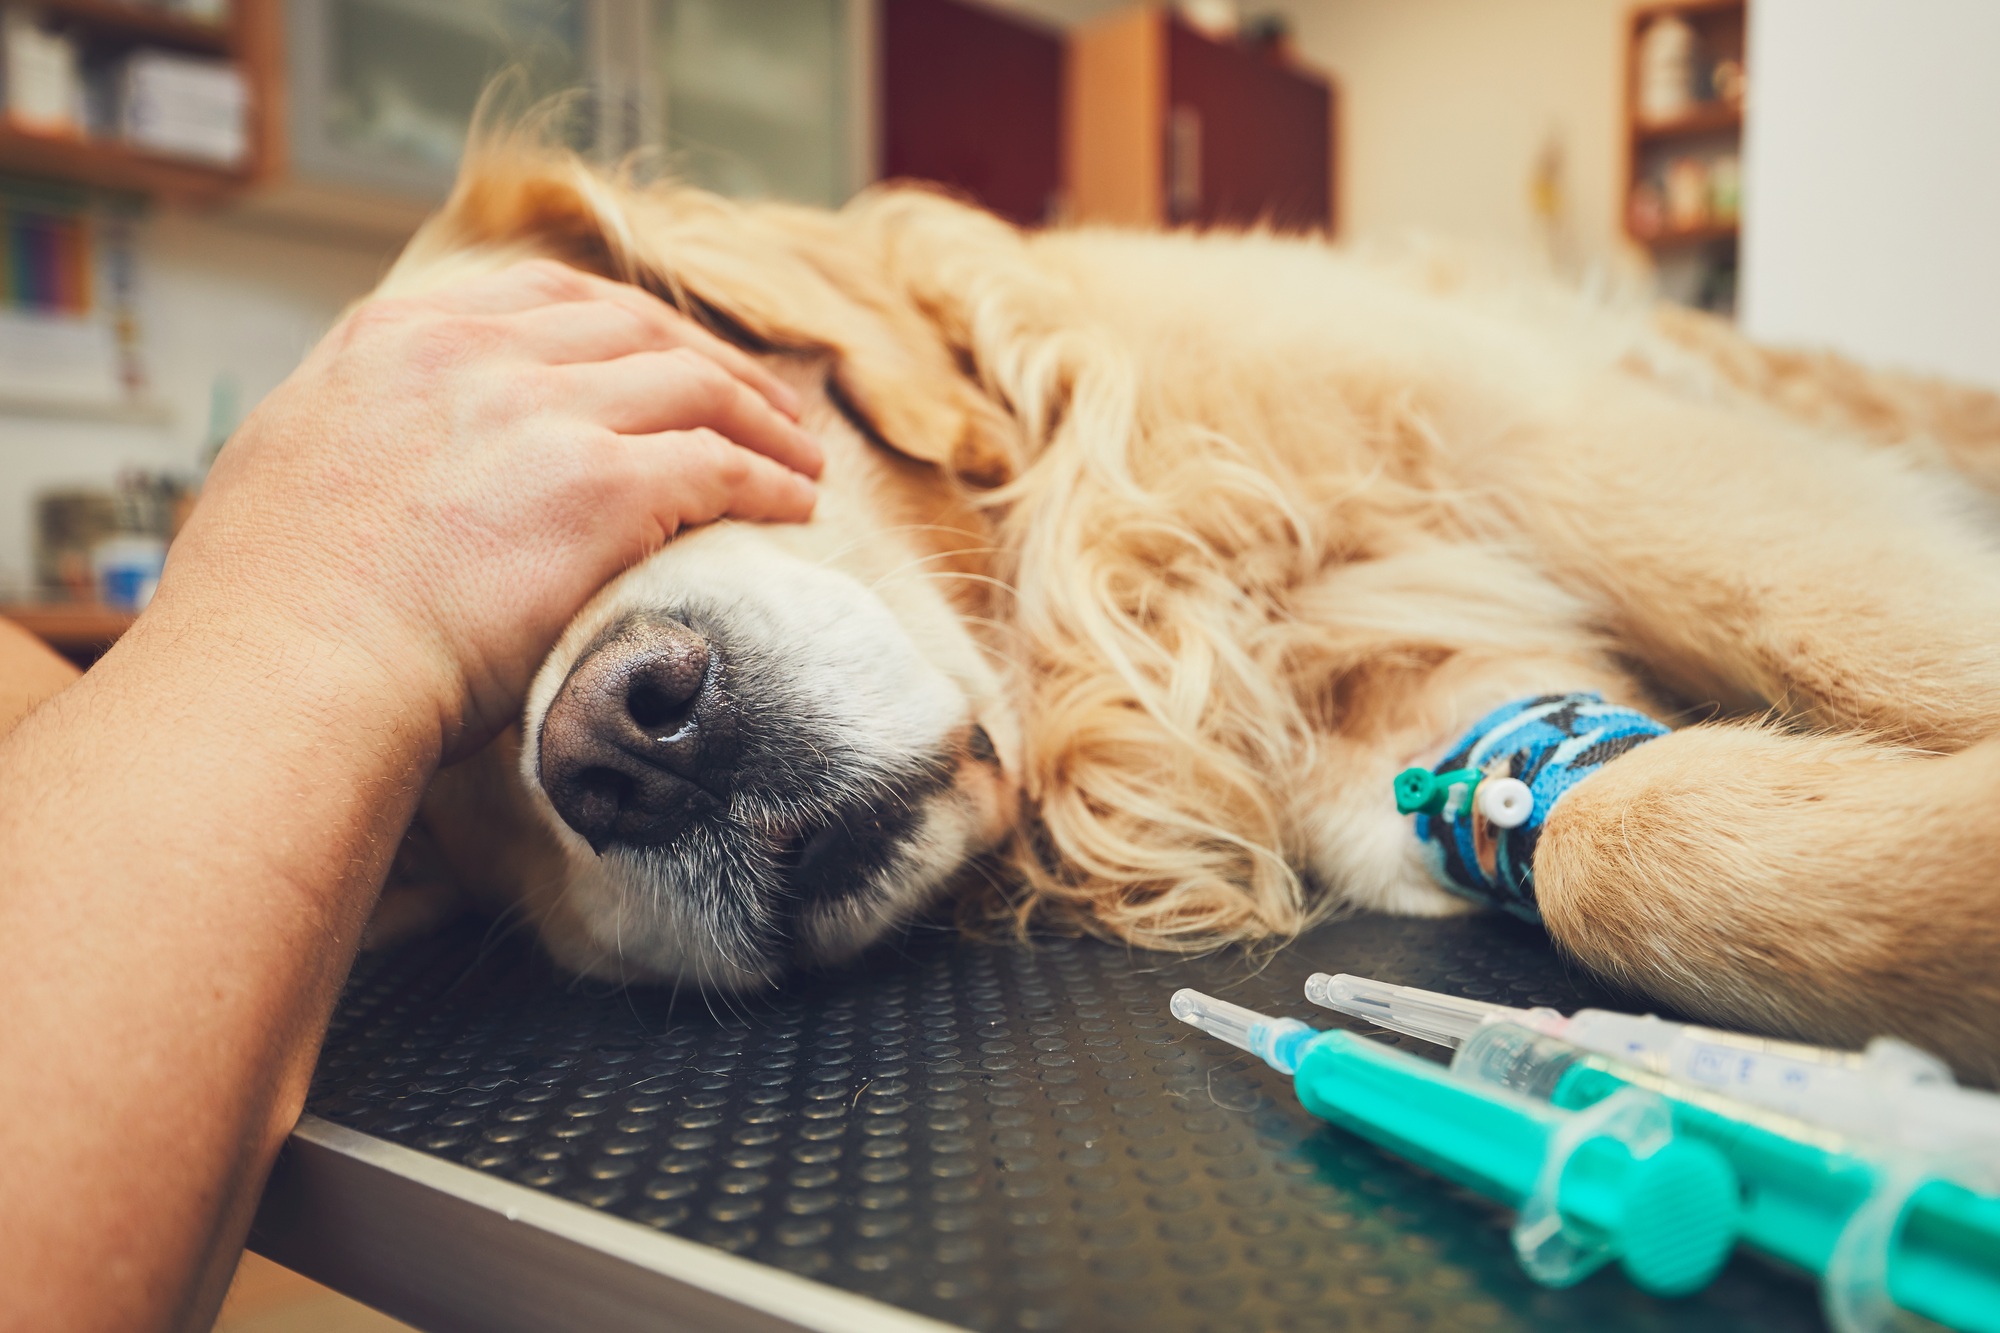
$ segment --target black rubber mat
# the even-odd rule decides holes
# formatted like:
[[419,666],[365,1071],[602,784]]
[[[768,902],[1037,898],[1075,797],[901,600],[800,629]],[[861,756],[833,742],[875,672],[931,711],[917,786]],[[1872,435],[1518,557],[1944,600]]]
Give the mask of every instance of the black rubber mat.
[[1309,971],[1346,971],[1500,1002],[1574,1007],[1620,1001],[1560,962],[1534,930],[1492,916],[1435,921],[1363,917],[1326,926],[1278,953],[1182,960],[1064,939],[1021,948],[919,937],[844,976],[804,980],[769,998],[731,1003],[564,979],[525,941],[469,925],[358,965],[327,1042],[310,1108],[333,1121],[679,1235],[974,1329],[1171,1330],[1672,1330],[1781,1332],[1822,1327],[1810,1285],[1739,1256],[1706,1293],[1678,1302],[1653,1301],[1608,1270],[1565,1292],[1535,1287],[1515,1266],[1504,1212],[1306,1116],[1279,1075],[1169,1017],[1168,996],[1183,984],[1332,1027],[1337,1019],[1300,998]]

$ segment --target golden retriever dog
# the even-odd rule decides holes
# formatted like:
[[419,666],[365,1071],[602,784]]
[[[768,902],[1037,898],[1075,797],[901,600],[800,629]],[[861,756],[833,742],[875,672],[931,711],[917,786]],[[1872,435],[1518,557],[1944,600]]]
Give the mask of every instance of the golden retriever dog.
[[475,151],[450,202],[413,240],[380,292],[410,294],[453,275],[539,257],[643,285],[755,352],[800,390],[829,459],[817,516],[801,527],[723,523],[687,533],[601,590],[548,655],[515,733],[436,780],[424,817],[455,878],[530,915],[556,959],[583,974],[739,989],[768,986],[793,966],[839,964],[947,898],[1159,950],[1283,938],[1346,910],[1441,915],[1467,906],[1435,883],[1391,782],[1508,700],[1589,690],[1674,726],[1583,779],[1547,815],[1531,864],[1542,919],[1555,943],[1584,965],[1695,1016],[1846,1044],[1893,1032],[1990,1076],[2000,1059],[2000,556],[1975,478],[2000,479],[2000,399],[1752,346],[1708,318],[1614,308],[1530,283],[1482,283],[1435,259],[1366,260],[1309,237],[1017,228],[923,189],[878,188],[834,213],[627,183],[557,155],[498,142]]

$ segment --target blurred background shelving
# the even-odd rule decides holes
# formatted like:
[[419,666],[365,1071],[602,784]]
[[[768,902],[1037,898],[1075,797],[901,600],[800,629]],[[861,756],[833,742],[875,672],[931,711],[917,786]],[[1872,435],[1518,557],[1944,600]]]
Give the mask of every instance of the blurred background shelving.
[[[0,173],[122,192],[282,227],[399,240],[445,192],[483,90],[498,72],[513,71],[506,107],[517,110],[548,94],[574,91],[564,129],[574,145],[605,161],[639,161],[724,193],[835,204],[878,175],[935,179],[1024,222],[1128,212],[1160,221],[1277,221],[1327,228],[1334,214],[1332,81],[1301,58],[1278,11],[1225,31],[1144,6],[1069,30],[1048,11],[1095,17],[1103,3],[995,5],[974,0],[159,0],[0,0],[21,44],[60,43],[88,102],[117,102],[119,89],[105,73],[134,52],[202,59],[234,76],[242,87],[243,152],[232,162],[201,162],[137,145],[118,133],[116,105],[56,127],[0,116]],[[1102,180],[1126,155],[1150,163],[1149,203],[1108,203]],[[1135,130],[1109,109],[1129,93],[1150,99]],[[1135,86],[1133,59],[1152,61]]]
[[[0,117],[0,173],[45,178],[183,203],[213,201],[257,180],[265,144],[255,111],[275,94],[277,42],[269,7],[254,0],[239,5],[191,3],[172,7],[117,0],[8,0],[0,10],[0,50],[6,58],[6,109]],[[207,99],[193,109],[208,114],[217,96],[244,106],[236,138],[191,138],[177,126],[130,112],[151,109],[163,79],[185,97]]]
[[1742,0],[1680,0],[1636,8],[1630,16],[1626,58],[1626,148],[1625,227],[1631,238],[1651,251],[1663,291],[1676,300],[1721,314],[1733,314],[1736,302],[1742,186],[1741,147],[1746,88],[1746,7]]
[[[1099,187],[1105,156],[1128,152],[1098,111],[1131,90],[1088,52],[1141,28],[1158,57],[1137,152],[1155,171],[1136,220],[1332,225],[1332,84],[1297,55],[1279,18],[1239,23],[1141,8],[1073,32],[1116,6],[1095,0],[145,0],[0,0],[0,211],[6,246],[0,290],[0,605],[88,591],[91,544],[117,537],[170,541],[165,509],[128,506],[122,497],[195,485],[204,460],[446,194],[482,100],[501,119],[562,95],[551,131],[591,157],[739,196],[834,206],[882,176],[929,180],[1025,224],[1125,216]],[[122,514],[52,530],[53,514]],[[152,514],[160,530],[127,531],[137,512]]]

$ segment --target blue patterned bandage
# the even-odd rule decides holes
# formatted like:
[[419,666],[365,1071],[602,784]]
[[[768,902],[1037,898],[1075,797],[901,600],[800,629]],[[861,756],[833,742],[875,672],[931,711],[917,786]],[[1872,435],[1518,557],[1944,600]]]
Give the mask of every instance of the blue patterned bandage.
[[1439,761],[1434,772],[1449,779],[1468,769],[1480,775],[1481,784],[1509,777],[1525,784],[1533,799],[1532,811],[1513,828],[1496,825],[1467,793],[1454,797],[1440,813],[1418,813],[1414,826],[1435,880],[1453,893],[1539,923],[1533,875],[1533,855],[1544,821],[1562,795],[1605,764],[1670,729],[1632,709],[1607,703],[1596,693],[1578,693],[1542,696],[1505,705],[1484,717]]

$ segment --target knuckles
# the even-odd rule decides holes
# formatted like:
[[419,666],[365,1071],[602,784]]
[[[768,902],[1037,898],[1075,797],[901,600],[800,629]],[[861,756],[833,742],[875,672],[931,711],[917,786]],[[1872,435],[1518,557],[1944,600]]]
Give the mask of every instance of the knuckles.
[[691,348],[677,347],[663,353],[663,362],[682,382],[678,387],[679,393],[688,410],[698,417],[711,418],[722,412],[734,398],[734,382],[726,371],[705,355]]
[[478,315],[440,311],[418,300],[392,299],[369,302],[351,314],[345,323],[340,351],[344,359],[358,359],[371,366],[385,362],[399,377],[414,372],[419,379],[440,377],[442,373],[497,349],[507,339],[507,331],[494,320]]
[[715,429],[700,427],[687,432],[683,448],[695,456],[688,461],[702,468],[717,486],[732,493],[748,480],[751,467],[750,455]]
[[508,270],[508,274],[532,291],[553,300],[566,301],[585,299],[593,294],[593,286],[582,272],[559,261],[542,256],[521,261]]
[[609,295],[597,298],[593,304],[607,322],[622,325],[634,330],[642,344],[663,347],[673,346],[678,341],[670,320],[671,311],[636,289],[625,289],[632,293],[631,298]]

